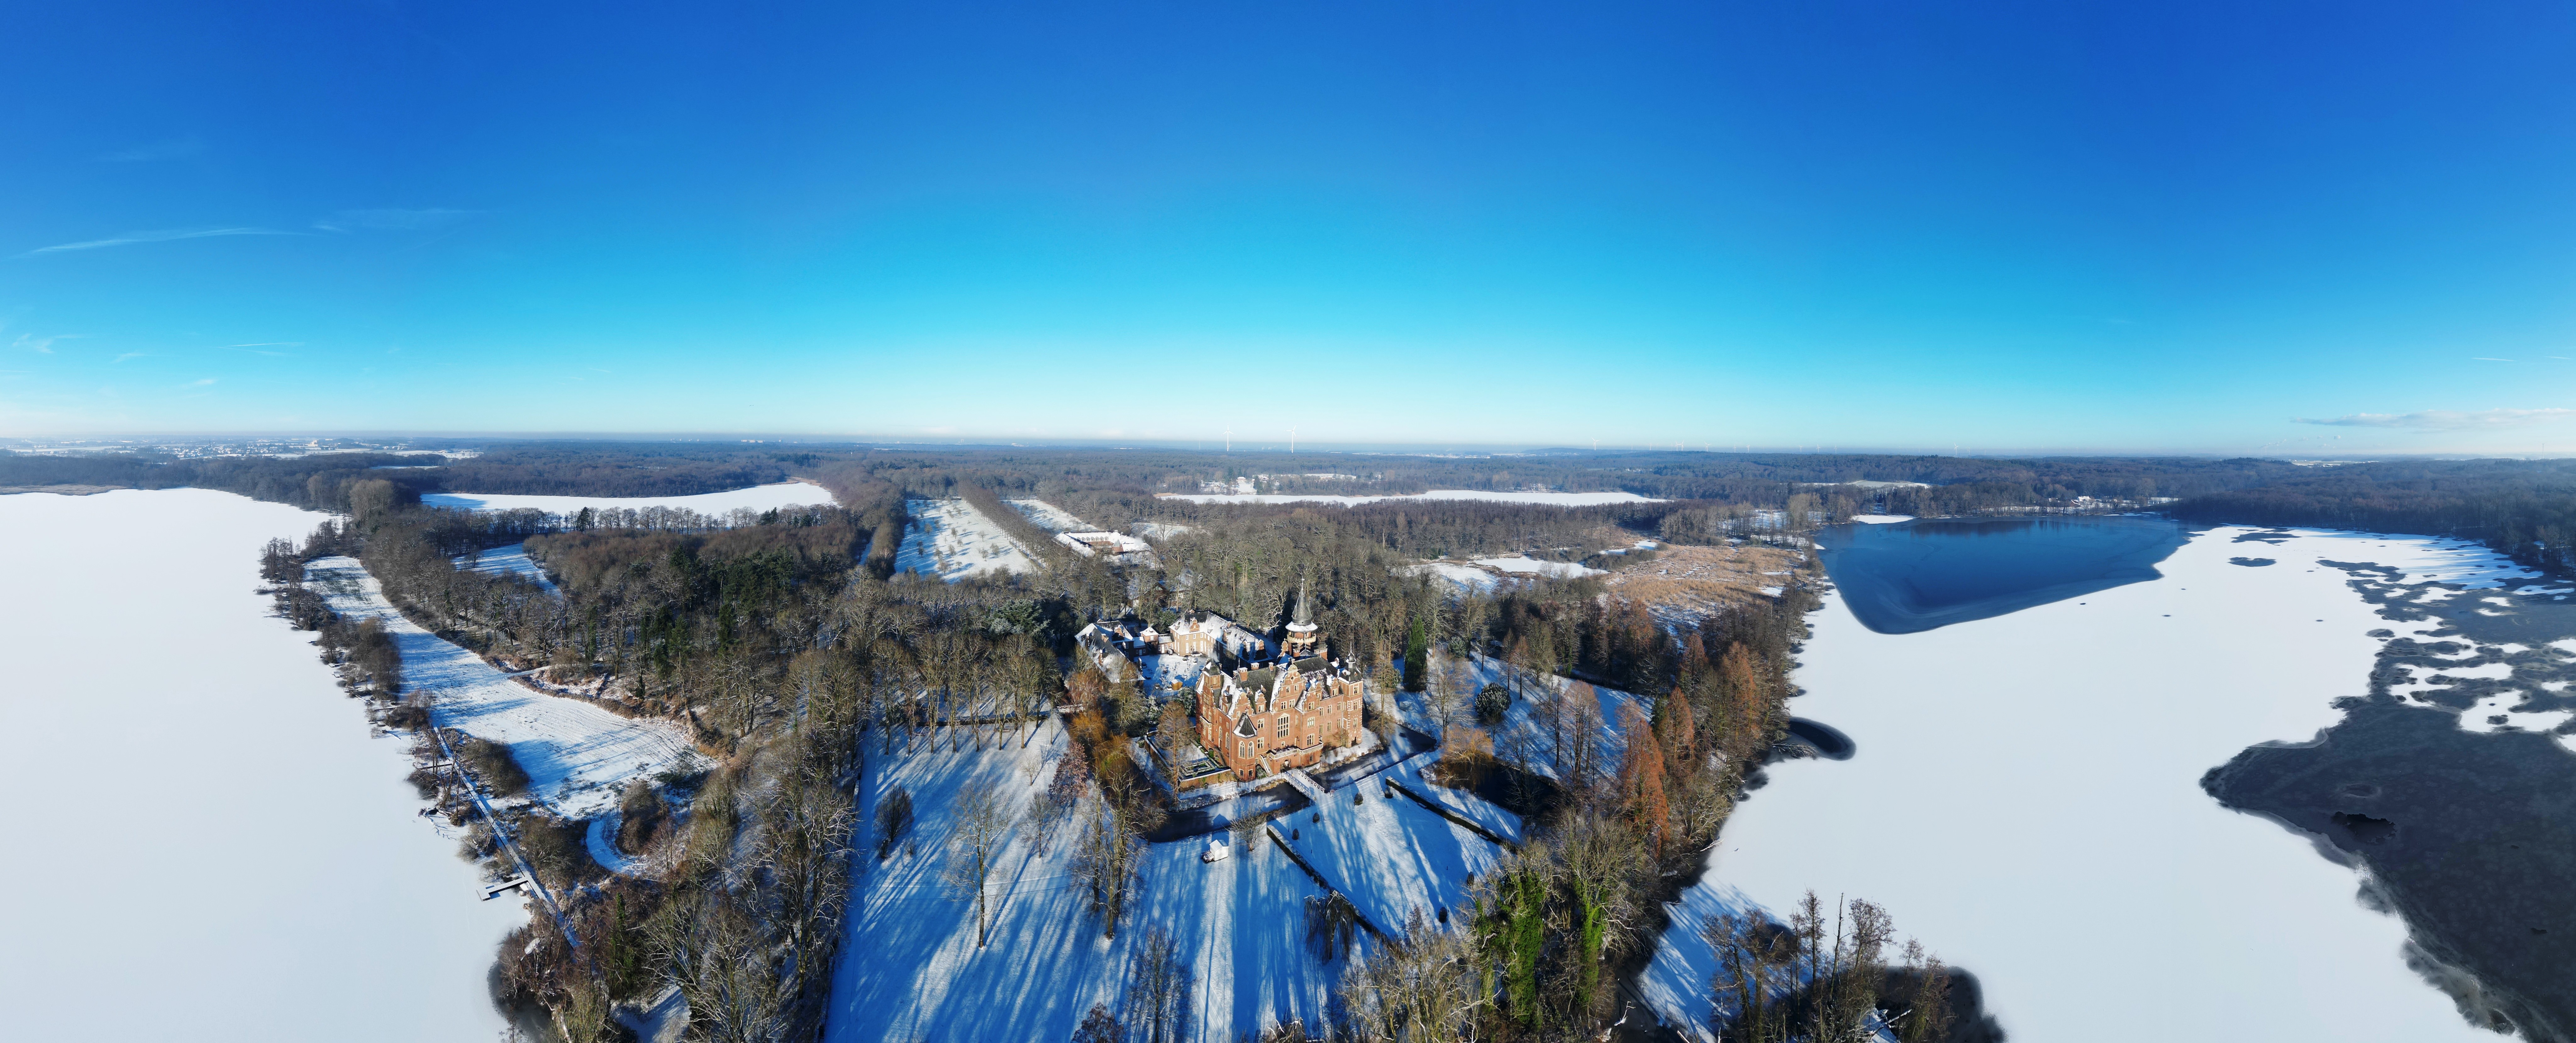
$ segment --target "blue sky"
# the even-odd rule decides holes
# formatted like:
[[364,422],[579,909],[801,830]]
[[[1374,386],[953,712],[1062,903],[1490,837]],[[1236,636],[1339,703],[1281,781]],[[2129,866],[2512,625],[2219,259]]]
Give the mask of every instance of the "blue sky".
[[1880,3],[1849,4],[840,4],[792,14],[626,4],[21,4],[0,86],[0,434],[271,431],[685,431],[931,437],[1195,439],[1390,441],[2317,453],[2576,450],[2576,8],[2559,5]]

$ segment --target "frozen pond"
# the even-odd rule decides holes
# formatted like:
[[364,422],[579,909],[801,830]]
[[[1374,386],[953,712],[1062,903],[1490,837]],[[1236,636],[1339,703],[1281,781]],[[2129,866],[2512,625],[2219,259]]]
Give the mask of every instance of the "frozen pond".
[[2236,542],[2240,529],[2194,535],[2155,566],[2161,575],[1998,614],[1901,634],[1872,631],[1838,592],[1817,615],[1795,679],[1808,691],[1790,709],[1845,730],[1859,745],[1853,760],[1784,762],[1726,826],[1705,881],[1688,896],[1648,988],[1669,1017],[1705,1018],[1707,957],[1687,934],[1701,915],[1739,896],[1783,912],[1807,889],[1884,903],[1901,930],[1982,979],[1988,1008],[2017,1040],[2329,1039],[2355,1041],[2491,1040],[2405,963],[2406,924],[2357,901],[2358,877],[2273,821],[2224,809],[2199,787],[2202,775],[2257,742],[2308,739],[2340,718],[2332,700],[2367,693],[2379,628],[2410,629],[2383,619],[2323,559],[2396,565],[2417,579],[2492,576],[2498,559],[2444,540],[2301,531],[2264,544]]
[[543,495],[459,493],[433,493],[422,495],[424,505],[453,508],[494,511],[531,508],[561,515],[573,515],[584,508],[641,510],[652,507],[685,509],[708,515],[721,515],[739,507],[757,511],[799,505],[832,505],[835,501],[830,493],[818,485],[802,482],[784,482],[723,492],[696,495],[628,498]]
[[0,994],[13,1038],[32,1040],[249,1039],[293,1041],[494,1039],[505,1027],[489,1001],[486,977],[499,937],[525,918],[515,901],[480,902],[476,873],[418,810],[402,741],[371,738],[359,703],[344,697],[304,634],[269,616],[269,599],[255,595],[257,548],[270,537],[302,538],[323,516],[216,492],[186,490],[0,495],[0,530],[12,538],[0,555],[0,722],[0,824],[13,846],[0,871]]

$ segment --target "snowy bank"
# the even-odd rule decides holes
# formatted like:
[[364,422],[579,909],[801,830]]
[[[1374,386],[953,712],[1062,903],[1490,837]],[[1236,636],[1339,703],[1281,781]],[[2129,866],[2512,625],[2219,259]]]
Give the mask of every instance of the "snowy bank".
[[565,819],[585,819],[614,810],[627,783],[673,769],[692,769],[700,760],[681,728],[670,721],[626,718],[585,700],[541,694],[516,682],[469,651],[421,629],[390,606],[376,581],[355,558],[327,557],[307,563],[307,582],[333,610],[352,620],[380,619],[401,651],[405,692],[431,690],[433,724],[506,745],[530,779],[530,792]]

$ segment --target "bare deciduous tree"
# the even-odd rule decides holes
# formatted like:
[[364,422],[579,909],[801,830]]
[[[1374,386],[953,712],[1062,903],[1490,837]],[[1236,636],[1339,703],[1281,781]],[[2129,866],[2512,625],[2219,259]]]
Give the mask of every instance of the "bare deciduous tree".
[[971,893],[975,901],[978,949],[985,945],[988,932],[987,886],[996,858],[1012,833],[1017,817],[1006,793],[988,781],[976,780],[960,788],[952,809],[953,821],[948,839],[949,855],[944,880],[959,893]]

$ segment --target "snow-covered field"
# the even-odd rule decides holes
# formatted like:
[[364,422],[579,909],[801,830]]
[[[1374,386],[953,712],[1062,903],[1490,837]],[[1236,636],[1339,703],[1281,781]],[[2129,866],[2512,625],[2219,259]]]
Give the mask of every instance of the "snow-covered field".
[[1396,568],[1399,574],[1410,576],[1428,573],[1437,577],[1461,592],[1490,592],[1502,582],[1502,577],[1484,569],[1452,561],[1430,561]]
[[506,1028],[489,1003],[486,974],[501,936],[526,917],[516,900],[480,901],[477,872],[418,810],[404,738],[373,738],[360,705],[342,694],[305,634],[272,617],[256,571],[256,549],[271,537],[299,539],[326,516],[209,490],[0,495],[0,530],[13,536],[0,567],[0,791],[9,794],[0,822],[13,847],[0,872],[0,998],[10,1038],[28,1040],[246,1039],[291,1041],[496,1039]]
[[720,515],[737,508],[764,510],[799,505],[829,505],[835,502],[830,493],[816,484],[791,481],[716,493],[681,496],[623,498],[543,495],[444,493],[425,494],[421,500],[429,506],[492,511],[531,508],[562,515],[574,514],[586,507],[601,509],[642,509],[656,506],[690,510],[701,514]]
[[1545,576],[1556,578],[1574,578],[1591,575],[1607,575],[1605,570],[1588,568],[1574,563],[1547,561],[1522,556],[1471,559],[1473,563],[1517,576],[1522,575]]
[[1055,533],[1100,531],[1076,516],[1044,501],[1033,499],[1013,499],[1005,501],[1039,527]]
[[[1142,868],[1133,905],[1114,942],[1105,941],[1069,868],[1077,828],[1019,829],[1002,852],[987,889],[994,911],[988,947],[978,952],[973,903],[939,881],[947,856],[936,846],[947,833],[956,792],[972,779],[995,784],[1022,810],[1052,777],[1053,763],[1069,744],[1061,727],[1049,722],[1029,745],[949,752],[944,742],[880,759],[870,747],[857,863],[845,955],[838,972],[825,1036],[836,1043],[1066,1039],[1091,1004],[1106,1002],[1116,1009],[1137,944],[1158,926],[1177,938],[1181,962],[1194,974],[1185,1039],[1229,1043],[1240,1033],[1297,1016],[1314,1025],[1341,964],[1322,964],[1304,944],[1304,900],[1324,893],[1291,860],[1268,848],[1202,864],[1203,839],[1153,845]],[[878,863],[873,832],[877,802],[898,786],[910,792],[916,809],[918,847]]]
[[471,652],[419,628],[390,606],[376,581],[356,559],[330,556],[307,563],[307,582],[333,610],[351,619],[381,619],[402,653],[405,691],[433,690],[431,709],[434,724],[507,745],[530,779],[530,791],[565,819],[586,819],[614,809],[627,782],[695,764],[698,757],[681,728],[666,720],[625,718],[581,699],[541,694],[518,683]]
[[1590,506],[1664,501],[1625,492],[1500,492],[1465,490],[1434,490],[1418,494],[1374,496],[1306,494],[1160,494],[1167,497],[1201,503],[1332,503],[1346,506],[1385,501],[1426,500],[1460,500],[1564,506]]
[[898,552],[896,570],[934,576],[953,582],[969,576],[1006,569],[1018,574],[1041,570],[1042,562],[988,518],[961,498],[906,501],[912,519]]
[[[558,588],[542,567],[527,555],[523,542],[482,551],[472,557],[471,571],[489,575],[518,575],[533,581],[550,593],[558,593]],[[454,563],[461,568],[468,567],[467,557],[458,557]]]
[[[1801,655],[1793,712],[1830,723],[1857,741],[1853,760],[1780,763],[1725,828],[1706,878],[1666,936],[1646,990],[1669,1021],[1702,1024],[1710,954],[1691,937],[1707,909],[1748,898],[1782,912],[1807,888],[1883,903],[1900,929],[1981,978],[1989,1006],[2017,1040],[2319,1039],[2402,1042],[2498,1039],[2469,1025],[2400,958],[2405,925],[2356,901],[2357,878],[2272,821],[2225,810],[2198,788],[2201,775],[2256,742],[2306,740],[2338,719],[2331,700],[2366,693],[2382,626],[2403,634],[2432,625],[2384,621],[2322,559],[2403,567],[2407,584],[2436,580],[2490,587],[2527,583],[2527,573],[2481,548],[2437,539],[2307,531],[2251,550],[2227,527],[2196,536],[2158,566],[2165,577],[1986,619],[1901,636],[1870,633],[1832,596]],[[2229,564],[2248,553],[2279,561],[2265,568]],[[2129,1002],[2140,996],[2189,997],[2185,1002]]]

